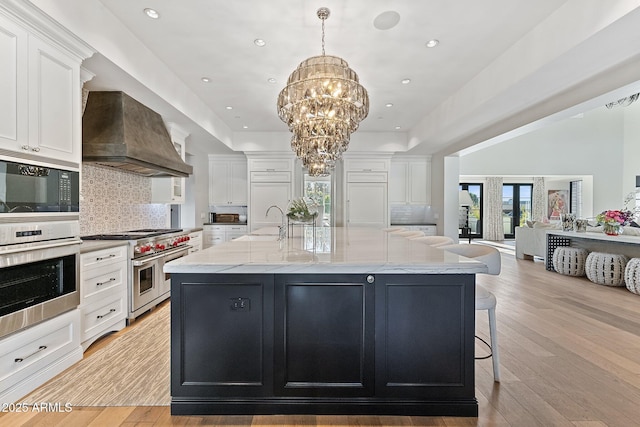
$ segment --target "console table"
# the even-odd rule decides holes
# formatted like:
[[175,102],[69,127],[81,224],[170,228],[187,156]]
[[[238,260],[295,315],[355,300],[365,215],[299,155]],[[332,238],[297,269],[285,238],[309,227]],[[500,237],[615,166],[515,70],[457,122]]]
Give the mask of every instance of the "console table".
[[569,246],[583,248],[589,251],[595,251],[627,255],[629,258],[640,257],[640,236],[623,235],[611,236],[598,232],[579,232],[555,230],[547,230],[546,235],[547,246],[545,262],[546,269],[553,272],[552,256],[555,249],[560,246]]

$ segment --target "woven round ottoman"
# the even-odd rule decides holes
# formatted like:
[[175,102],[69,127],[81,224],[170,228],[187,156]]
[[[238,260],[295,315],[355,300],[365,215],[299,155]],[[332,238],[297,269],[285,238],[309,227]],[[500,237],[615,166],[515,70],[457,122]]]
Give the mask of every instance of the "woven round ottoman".
[[640,294],[640,258],[631,258],[628,262],[625,269],[624,278],[626,286],[628,290],[635,294]]
[[588,279],[594,283],[607,286],[624,286],[624,280],[625,268],[629,259],[625,255],[596,252],[591,252],[587,257],[585,264],[585,272]]
[[560,274],[572,276],[585,276],[585,264],[588,253],[586,249],[570,247],[564,247],[562,246],[555,249],[552,256],[552,262],[554,270]]

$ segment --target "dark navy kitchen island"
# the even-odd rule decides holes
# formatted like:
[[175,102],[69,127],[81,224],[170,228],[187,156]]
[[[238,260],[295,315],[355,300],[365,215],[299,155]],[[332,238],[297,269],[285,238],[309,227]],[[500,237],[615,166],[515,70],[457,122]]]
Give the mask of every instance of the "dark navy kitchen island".
[[277,241],[264,239],[233,241],[180,259],[164,267],[172,275],[171,376],[172,414],[355,414],[436,415],[477,416],[474,381],[475,274],[486,271],[484,264],[373,229],[334,228],[322,230],[310,248],[304,236]]

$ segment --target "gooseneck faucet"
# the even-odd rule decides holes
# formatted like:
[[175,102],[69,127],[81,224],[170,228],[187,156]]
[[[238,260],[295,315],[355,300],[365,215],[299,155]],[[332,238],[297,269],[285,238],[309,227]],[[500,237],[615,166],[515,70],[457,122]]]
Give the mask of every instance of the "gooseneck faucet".
[[272,205],[267,208],[265,215],[266,218],[272,208],[275,208],[279,210],[281,214],[281,226],[279,226],[279,240],[283,240],[286,236],[286,232],[285,215],[283,211],[279,206],[275,205]]

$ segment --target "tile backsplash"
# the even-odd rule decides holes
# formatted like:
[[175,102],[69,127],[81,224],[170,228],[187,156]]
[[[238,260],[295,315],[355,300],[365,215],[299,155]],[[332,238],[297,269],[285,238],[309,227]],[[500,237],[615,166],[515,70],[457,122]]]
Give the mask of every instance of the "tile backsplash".
[[82,179],[80,201],[80,227],[81,235],[97,234],[148,228],[167,228],[171,222],[166,204],[151,204],[151,178],[124,172],[115,169],[87,164],[82,164]]
[[408,224],[428,224],[435,223],[435,214],[430,205],[391,205],[390,212],[391,225]]

